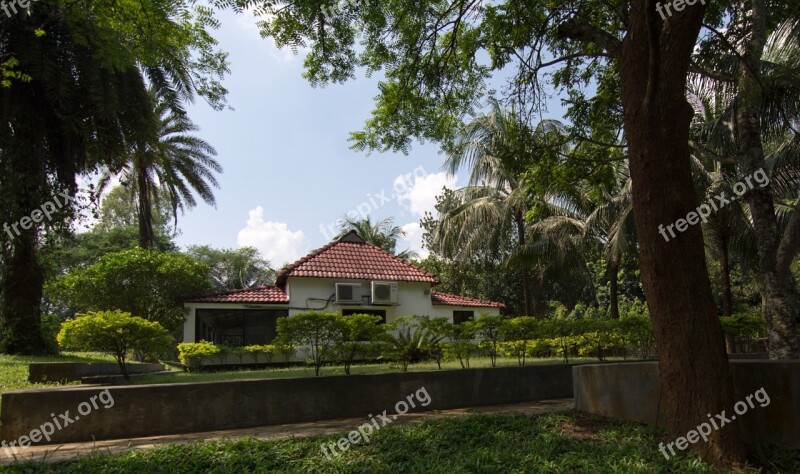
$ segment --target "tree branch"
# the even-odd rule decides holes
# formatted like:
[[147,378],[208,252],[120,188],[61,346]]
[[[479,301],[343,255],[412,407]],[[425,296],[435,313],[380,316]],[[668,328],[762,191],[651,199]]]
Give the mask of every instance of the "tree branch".
[[612,58],[617,59],[621,45],[621,41],[609,33],[593,26],[575,19],[570,19],[558,26],[557,33],[560,38],[566,38],[581,42],[590,43],[594,44],[601,48]]

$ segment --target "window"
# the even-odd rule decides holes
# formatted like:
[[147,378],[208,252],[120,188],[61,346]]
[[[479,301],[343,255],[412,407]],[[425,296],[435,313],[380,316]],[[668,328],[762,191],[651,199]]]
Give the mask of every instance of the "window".
[[197,341],[203,340],[235,347],[242,347],[256,344],[261,345],[271,343],[276,338],[277,318],[289,315],[287,310],[260,309],[256,310],[226,309],[197,309],[196,314],[196,332],[195,337]]
[[453,324],[460,324],[467,321],[474,319],[474,311],[453,311]]
[[356,314],[367,314],[381,317],[383,323],[386,323],[387,318],[386,317],[386,310],[364,309],[342,309],[342,315],[345,316]]

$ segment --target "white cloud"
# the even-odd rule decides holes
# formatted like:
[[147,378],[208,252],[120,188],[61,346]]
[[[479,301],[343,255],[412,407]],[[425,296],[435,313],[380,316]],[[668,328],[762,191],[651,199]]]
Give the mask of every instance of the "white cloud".
[[238,232],[237,240],[238,246],[252,246],[259,250],[263,256],[271,262],[274,268],[279,268],[284,264],[293,262],[306,254],[305,236],[302,231],[291,231],[286,223],[269,221],[264,221],[264,209],[258,205],[254,210],[250,210],[246,226]]
[[410,223],[402,226],[402,230],[406,233],[405,237],[401,238],[398,243],[398,250],[402,251],[403,250],[409,249],[417,252],[419,259],[425,259],[430,253],[428,250],[423,248],[422,241],[423,231],[419,223]]
[[394,188],[397,192],[397,196],[398,202],[409,210],[412,214],[421,218],[427,212],[435,212],[436,197],[441,194],[443,186],[454,190],[457,184],[457,177],[444,172],[432,174],[427,174],[423,176],[413,176],[413,184],[408,176],[399,176],[395,179]]

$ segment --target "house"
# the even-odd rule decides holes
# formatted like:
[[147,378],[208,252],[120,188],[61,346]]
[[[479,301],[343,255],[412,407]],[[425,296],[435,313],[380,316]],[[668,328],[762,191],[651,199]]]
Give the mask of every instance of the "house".
[[503,304],[433,291],[438,279],[433,275],[376,246],[366,242],[353,231],[320,248],[281,270],[276,279],[275,285],[217,293],[188,298],[184,305],[188,314],[184,327],[184,342],[209,341],[235,347],[269,343],[276,337],[277,318],[313,311],[339,312],[344,315],[364,313],[378,315],[386,322],[393,322],[398,316],[411,315],[446,318],[454,323],[460,323],[479,314],[497,315]]

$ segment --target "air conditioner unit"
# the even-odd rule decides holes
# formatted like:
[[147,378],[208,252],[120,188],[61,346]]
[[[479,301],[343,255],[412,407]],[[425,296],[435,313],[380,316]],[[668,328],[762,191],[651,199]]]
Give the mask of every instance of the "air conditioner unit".
[[341,304],[361,304],[362,301],[360,293],[358,290],[361,285],[357,283],[336,283],[336,303]]
[[398,282],[384,282],[372,281],[371,286],[372,304],[380,305],[381,304],[396,304],[398,301]]

